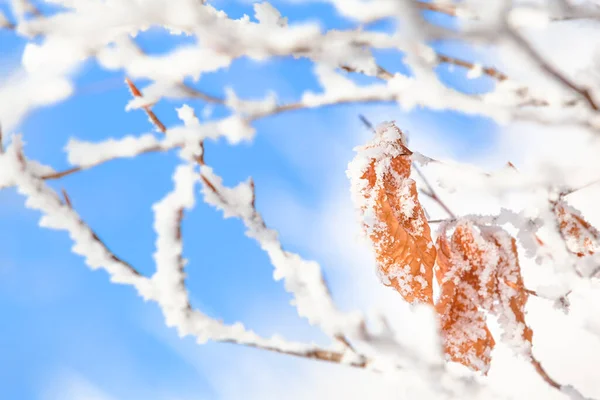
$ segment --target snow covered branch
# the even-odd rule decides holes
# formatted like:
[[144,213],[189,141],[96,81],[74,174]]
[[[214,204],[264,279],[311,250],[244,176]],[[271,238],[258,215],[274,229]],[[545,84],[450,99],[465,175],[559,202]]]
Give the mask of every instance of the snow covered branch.
[[[191,0],[162,0],[52,1],[57,7],[51,12],[29,0],[14,0],[8,13],[0,12],[0,35],[19,36],[26,41],[19,69],[0,82],[0,188],[13,187],[26,198],[26,206],[41,212],[40,226],[67,232],[74,243],[73,252],[82,256],[89,268],[106,270],[112,282],[133,286],[140,296],[158,304],[168,326],[176,328],[180,336],[192,335],[199,341],[227,342],[306,358],[336,363],[414,380],[439,398],[490,398],[497,395],[483,375],[494,369],[493,349],[502,342],[548,385],[571,399],[582,399],[584,390],[560,383],[537,358],[535,327],[527,317],[530,297],[549,299],[578,327],[599,335],[584,293],[595,293],[600,275],[600,233],[576,202],[600,181],[598,155],[600,148],[600,79],[597,60],[600,11],[592,1],[511,2],[507,1],[325,0],[345,23],[337,30],[318,23],[290,20],[267,2],[252,4],[253,14],[234,19],[218,8],[219,2]],[[501,168],[476,166],[442,157],[434,159],[409,148],[405,132],[393,122],[371,127],[374,136],[358,150],[348,169],[353,200],[382,283],[432,315],[437,351],[432,360],[425,360],[383,319],[379,330],[373,328],[372,316],[337,305],[320,265],[284,248],[277,232],[264,222],[252,179],[229,188],[208,164],[204,153],[206,140],[225,138],[230,145],[253,141],[262,120],[290,112],[367,104],[395,104],[405,111],[420,109],[484,118],[500,125],[534,126],[507,145],[499,139],[498,149],[517,148],[523,171],[511,163]],[[240,323],[226,324],[193,307],[187,287],[182,226],[186,213],[194,207],[199,186],[204,202],[243,222],[246,232],[269,257],[275,281],[282,281],[298,314],[332,340],[329,347],[260,336]],[[177,152],[179,166],[174,170],[174,189],[153,206],[156,272],[149,278],[114,253],[75,211],[76,200],[52,190],[48,182],[91,169],[115,159],[134,158],[151,152]],[[132,96],[124,110],[143,110],[154,131],[93,141],[70,139],[65,148],[71,169],[57,170],[25,157],[18,129],[33,110],[69,99],[76,93],[76,79],[90,60],[98,67],[123,79]],[[244,98],[232,87],[207,90],[205,77],[222,72],[240,62],[301,61],[312,68],[319,89],[302,87],[291,99],[273,91],[263,98]],[[138,36],[150,28],[159,28],[176,43],[160,53],[143,47]],[[174,126],[158,107],[168,101],[192,103],[175,109],[182,123]],[[551,143],[553,154],[538,164],[534,156]],[[456,374],[450,365],[461,364],[471,371]],[[193,112],[205,105],[202,121]],[[568,49],[580,53],[570,59]]]
[[17,188],[18,192],[27,197],[26,206],[41,211],[43,215],[40,221],[40,226],[51,229],[67,231],[74,243],[73,252],[85,257],[87,265],[93,269],[101,268],[106,270],[114,283],[133,285],[142,297],[147,297],[149,288],[149,281],[140,275],[138,271],[126,262],[112,253],[100,239],[93,230],[86,225],[71,206],[62,201],[58,195],[46,185],[23,155],[21,139],[19,136],[13,136],[10,146],[0,157],[4,179],[11,181]]

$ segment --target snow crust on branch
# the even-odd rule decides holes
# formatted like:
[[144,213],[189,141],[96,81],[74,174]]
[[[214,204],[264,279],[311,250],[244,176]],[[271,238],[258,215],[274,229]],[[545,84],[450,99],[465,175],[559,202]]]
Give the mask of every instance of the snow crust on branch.
[[83,222],[75,211],[67,204],[38,177],[36,169],[31,167],[23,155],[21,137],[13,136],[11,143],[6,152],[0,156],[2,163],[4,176],[9,176],[16,186],[18,192],[27,197],[26,206],[42,212],[42,217],[39,223],[41,227],[68,232],[71,239],[74,243],[73,252],[84,257],[87,265],[92,269],[104,269],[109,273],[112,282],[134,286],[140,295],[147,299],[149,295],[150,285],[148,280],[140,275],[133,267],[113,256],[103,243],[99,241],[95,233]]
[[[64,7],[46,17],[28,0],[12,1],[13,21],[0,12],[0,27],[27,39],[19,72],[0,84],[0,122],[10,134],[32,110],[66,100],[75,93],[73,80],[88,60],[96,60],[99,66],[149,83],[125,106],[126,110],[144,109],[159,132],[126,136],[94,143],[71,139],[65,148],[72,170],[56,171],[24,156],[20,136],[13,136],[6,150],[0,145],[0,189],[13,186],[26,198],[26,206],[42,212],[40,226],[67,232],[74,243],[73,252],[82,256],[91,269],[105,269],[113,282],[133,286],[144,299],[158,302],[169,326],[176,327],[181,336],[192,335],[200,342],[211,340],[235,343],[308,358],[334,362],[405,377],[412,377],[441,397],[488,398],[495,396],[477,383],[453,373],[440,359],[425,361],[403,343],[383,320],[381,330],[373,330],[362,313],[342,311],[334,302],[319,264],[284,249],[275,230],[268,228],[257,209],[252,180],[229,188],[204,160],[204,140],[225,137],[231,145],[254,139],[254,121],[289,111],[354,103],[396,103],[404,110],[423,108],[485,117],[500,123],[519,121],[579,128],[595,138],[600,126],[599,87],[595,68],[581,69],[577,57],[561,66],[561,42],[577,43],[581,53],[595,54],[595,46],[583,49],[591,40],[568,39],[570,19],[579,20],[579,36],[595,37],[600,12],[589,2],[583,1],[549,7],[539,2],[464,1],[460,3],[410,0],[327,0],[338,14],[351,20],[350,28],[325,31],[315,22],[292,23],[268,2],[253,5],[254,15],[234,19],[203,0],[160,0],[52,1]],[[449,192],[485,193],[495,198],[526,193],[526,206],[502,208],[494,215],[478,215],[473,211],[451,213],[441,225],[456,224],[468,230],[483,255],[478,287],[461,287],[472,298],[483,297],[483,287],[496,279],[501,287],[495,297],[484,298],[478,306],[491,310],[504,330],[503,341],[521,355],[533,357],[522,308],[515,311],[514,301],[529,296],[552,300],[565,311],[569,311],[570,297],[593,292],[600,270],[599,233],[567,199],[590,177],[574,168],[547,168],[546,172],[517,171],[513,165],[491,172],[446,160],[436,160],[414,151],[408,155],[403,134],[387,125],[379,129],[370,144],[359,149],[359,154],[349,168],[354,202],[361,211],[367,235],[378,236],[403,218],[412,223],[410,234],[429,237],[429,222],[416,200],[417,182],[392,168],[389,160],[403,156],[407,171],[414,161],[433,169],[438,185]],[[260,336],[238,323],[227,325],[191,307],[186,287],[181,226],[185,212],[194,206],[197,183],[201,184],[205,202],[223,211],[224,216],[239,218],[273,264],[275,280],[282,280],[299,314],[327,334],[336,344],[330,348]],[[66,191],[62,198],[44,182],[121,158],[132,158],[148,152],[176,150],[183,163],[174,171],[174,190],[154,205],[156,238],[156,272],[150,279],[113,253],[75,211]],[[295,102],[280,104],[276,92],[262,99],[243,99],[230,87],[223,98],[206,95],[186,82],[197,84],[207,75],[227,69],[241,57],[259,61],[281,58],[304,58],[312,62],[321,91],[303,91]],[[229,114],[204,123],[197,119],[192,108],[186,105],[176,110],[184,125],[167,127],[160,123],[150,109],[164,98],[198,99],[228,110]],[[385,284],[394,282],[405,299],[415,294],[406,288],[417,281],[423,290],[422,302],[433,303],[434,282],[426,276],[408,274],[407,265],[393,265],[381,275]],[[496,47],[496,60],[467,61],[439,51],[432,44],[441,38]],[[159,26],[171,35],[193,39],[162,54],[147,54],[135,43],[137,34]],[[486,93],[464,93],[441,79],[433,70],[440,64],[459,66],[474,83],[486,78],[495,82]],[[520,259],[537,261],[542,267],[551,266],[554,282],[528,290],[517,273]],[[378,65],[378,52],[401,52],[410,74],[401,74]],[[441,283],[465,284],[457,277],[474,266],[454,255],[451,268]],[[459,25],[455,30],[445,29],[423,17],[423,11],[458,17]],[[585,397],[571,385],[561,385],[549,378],[538,363],[541,378],[573,400]],[[385,195],[401,204],[387,204],[385,221],[377,214],[376,193],[392,188],[396,191]],[[470,352],[469,362],[485,371],[487,355]],[[386,20],[398,23],[390,31],[370,29],[370,23]],[[378,184],[370,188],[363,178],[373,163]],[[539,38],[553,29],[556,39],[547,47]],[[422,182],[433,201],[443,205],[428,182]],[[485,338],[484,331],[465,330],[468,337]],[[367,75],[370,83],[359,84],[354,74]],[[466,342],[463,337],[451,344],[455,350]],[[579,144],[579,149],[598,146],[591,142]],[[382,184],[387,173],[394,184]],[[415,264],[425,267],[425,256]],[[379,242],[375,249],[381,253],[384,246]]]
[[310,323],[319,326],[324,332],[332,337],[356,330],[362,319],[359,314],[346,315],[337,310],[334,304],[321,272],[319,264],[313,261],[306,261],[297,254],[285,251],[282,247],[275,230],[267,228],[261,216],[256,210],[254,204],[254,191],[252,182],[241,183],[232,189],[223,186],[221,178],[214,174],[213,169],[207,166],[202,166],[201,171],[208,184],[204,185],[202,191],[205,201],[223,211],[225,218],[234,217],[241,219],[247,229],[246,235],[256,240],[268,255],[274,268],[273,276],[275,280],[283,280],[287,291],[294,295],[293,305],[297,308],[299,316],[307,318]]
[[39,176],[39,167],[25,159],[22,152],[22,144],[19,136],[13,136],[11,143],[4,154],[0,154],[3,177],[10,177],[11,183],[17,187],[18,192],[27,197],[26,206],[42,212],[40,227],[66,231],[74,242],[73,253],[83,256],[90,269],[105,269],[109,275],[111,282],[133,286],[144,299],[156,301],[163,311],[167,325],[178,329],[180,336],[194,335],[200,344],[210,340],[230,342],[301,356],[313,357],[317,353],[322,357],[342,358],[341,353],[332,353],[315,345],[288,341],[277,335],[270,338],[263,338],[239,323],[227,325],[196,310],[191,309],[185,284],[184,264],[180,227],[183,210],[193,208],[195,187],[199,179],[198,173],[193,165],[185,164],[178,167],[174,173],[175,189],[153,207],[155,212],[154,228],[157,232],[156,250],[154,257],[156,264],[156,273],[150,278],[142,276],[133,267],[114,255],[81,218],[68,202],[62,201],[58,196]]

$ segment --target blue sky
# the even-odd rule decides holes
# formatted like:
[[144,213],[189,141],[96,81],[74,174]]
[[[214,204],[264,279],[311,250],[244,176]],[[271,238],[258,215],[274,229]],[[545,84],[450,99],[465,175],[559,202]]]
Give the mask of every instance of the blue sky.
[[[293,375],[298,368],[312,368],[309,362],[223,344],[196,345],[191,339],[179,339],[175,331],[164,327],[157,305],[144,303],[131,288],[110,284],[106,273],[87,270],[81,258],[71,253],[67,234],[38,228],[39,213],[24,208],[23,199],[13,190],[0,191],[0,312],[5,320],[0,333],[0,397],[7,399],[68,400],[78,398],[117,399],[202,399],[237,398],[231,382],[249,391],[261,382],[269,382]],[[280,229],[285,247],[322,263],[337,298],[346,306],[353,306],[354,296],[342,288],[356,278],[339,264],[344,261],[324,243],[320,249],[302,238],[308,233],[335,243],[338,226],[324,227],[318,217],[333,197],[350,200],[344,172],[354,147],[369,137],[356,117],[362,113],[375,122],[385,119],[402,120],[413,136],[425,129],[453,140],[451,152],[460,157],[492,144],[495,125],[487,120],[450,113],[435,113],[422,110],[404,113],[394,105],[352,105],[289,113],[257,122],[256,140],[233,147],[221,142],[207,144],[206,159],[230,186],[252,175],[256,182],[257,206],[270,226]],[[220,214],[200,201],[184,220],[184,253],[188,261],[188,286],[195,306],[227,322],[242,321],[265,336],[279,331],[291,339],[321,339],[318,333],[297,317],[281,284],[272,281],[272,269],[265,254],[244,233],[239,220],[223,220]],[[151,154],[132,160],[118,160],[52,183],[56,189],[66,188],[78,212],[114,252],[130,262],[146,275],[153,272],[154,237],[151,206],[172,188],[171,176],[177,161],[175,154]],[[105,72],[90,60],[74,78],[78,89],[70,100],[32,112],[16,130],[24,135],[27,156],[60,169],[68,167],[63,149],[70,137],[93,141],[150,131],[145,114],[123,110],[130,97],[119,72]],[[320,90],[307,60],[278,59],[263,64],[239,59],[229,70],[203,76],[195,85],[210,94],[223,95],[225,86],[232,86],[240,97],[260,97],[275,89],[281,101],[297,100],[304,90]],[[274,2],[290,22],[317,19],[323,27],[343,29],[353,25],[340,19],[326,4],[312,3],[300,6]],[[4,75],[17,67],[25,42],[10,32],[0,30],[0,72]],[[177,43],[158,30],[150,30],[138,38],[141,48],[151,53],[165,52]],[[476,86],[459,71],[440,67],[442,79],[465,90],[480,90],[490,84],[482,79]],[[175,108],[181,103],[163,100],[154,110],[167,125],[177,123]],[[221,0],[214,5],[224,8],[232,17],[253,13],[250,5]],[[379,59],[388,69],[406,71],[398,54],[380,53]],[[440,43],[440,49],[471,55],[455,43]],[[252,370],[263,364],[269,366],[259,378],[250,378]],[[203,102],[188,101],[202,115]],[[213,116],[223,115],[224,110],[214,109]],[[345,220],[346,226],[353,226],[355,220]],[[0,2],[1,10],[8,10],[6,3]],[[338,366],[319,366],[333,371]]]

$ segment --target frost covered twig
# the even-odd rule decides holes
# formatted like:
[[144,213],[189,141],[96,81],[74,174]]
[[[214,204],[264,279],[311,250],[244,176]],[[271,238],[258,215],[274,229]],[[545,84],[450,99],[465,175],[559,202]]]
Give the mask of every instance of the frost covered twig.
[[422,10],[432,11],[437,12],[451,16],[457,16],[457,9],[455,5],[446,2],[442,3],[430,2],[416,1],[417,7]]
[[[246,329],[240,324],[226,325],[190,308],[184,283],[183,260],[181,256],[181,235],[180,226],[183,209],[194,204],[191,195],[197,174],[191,166],[180,167],[175,174],[176,190],[155,206],[156,218],[155,227],[159,233],[155,258],[157,262],[157,273],[150,279],[143,276],[133,267],[110,251],[94,231],[86,225],[73,208],[69,196],[64,192],[65,200],[61,201],[57,194],[47,187],[43,180],[31,171],[22,153],[19,137],[14,137],[6,153],[0,156],[4,167],[3,174],[10,173],[20,193],[27,196],[27,205],[43,212],[40,226],[67,231],[75,243],[72,251],[83,256],[91,269],[104,268],[109,274],[112,282],[130,285],[137,289],[138,293],[146,299],[158,302],[165,315],[169,326],[176,326],[182,335],[193,334],[200,341],[212,340],[235,343],[285,354],[339,363],[346,358],[343,352],[328,350],[314,345],[289,342],[277,337],[265,339]],[[364,367],[364,363],[348,362],[350,366]]]
[[70,201],[63,202],[56,193],[49,188],[39,176],[32,172],[22,152],[22,146],[19,136],[14,136],[10,145],[5,153],[0,157],[4,162],[3,174],[9,174],[19,192],[27,197],[26,206],[42,211],[43,215],[40,221],[40,226],[48,228],[67,231],[74,242],[73,252],[84,256],[89,267],[93,269],[103,268],[110,274],[112,282],[133,285],[144,298],[148,294],[149,282],[133,267],[110,251],[97,235],[79,216],[70,205]]
[[507,24],[507,33],[509,36],[540,69],[554,79],[554,80],[575,93],[584,100],[593,111],[597,111],[600,109],[588,87],[583,87],[574,82],[562,73],[549,62],[518,32]]
[[348,316],[341,313],[334,304],[318,264],[315,262],[303,260],[299,255],[285,251],[279,241],[277,232],[268,228],[255,206],[254,184],[252,180],[241,184],[234,188],[223,187],[221,178],[215,175],[211,167],[203,165],[201,170],[204,187],[203,192],[206,202],[223,211],[225,217],[236,217],[242,220],[246,227],[248,236],[255,239],[268,254],[274,267],[274,278],[278,280],[283,279],[287,290],[294,296],[294,304],[298,310],[299,315],[307,318],[312,324],[316,324],[326,333],[332,337],[344,336],[345,332],[355,330],[361,320],[355,316]]
[[437,52],[436,55],[439,61],[440,62],[462,67],[468,70],[480,70],[484,74],[499,81],[503,81],[508,79],[508,76],[495,68],[491,67],[482,66],[475,63],[469,62],[463,59],[448,55]]
[[424,183],[427,187],[427,190],[421,190],[421,192],[429,197],[439,205],[448,214],[451,219],[456,219],[456,216],[450,209],[433,188],[426,177],[417,165],[413,165],[413,167]]
[[[227,325],[209,317],[197,310],[192,309],[186,288],[184,267],[186,262],[182,256],[182,247],[181,225],[184,210],[193,207],[195,187],[199,175],[192,164],[178,166],[174,175],[175,189],[154,206],[155,218],[154,227],[157,233],[155,258],[157,270],[151,279],[155,291],[154,295],[162,310],[168,326],[175,326],[181,336],[193,335],[200,341],[213,340],[238,344],[290,355],[339,363],[345,358],[343,353],[320,348],[314,345],[287,342],[280,338],[264,339],[245,329],[242,324]],[[348,363],[356,367],[365,367],[364,363]]]
[[[145,105],[142,107],[148,116],[152,124],[156,126],[160,132],[165,133],[167,129],[163,123],[157,118],[155,114],[151,109],[151,105]],[[131,93],[134,97],[138,98],[142,97],[142,95],[138,88],[137,88],[129,78],[126,78],[125,81]]]
[[[255,207],[254,186],[251,180],[252,195],[250,203],[251,213],[238,208],[236,216],[242,219],[250,231],[249,235],[257,239],[269,254],[275,267],[279,269],[278,273],[284,273],[283,277],[286,281],[286,286],[296,297],[296,304],[299,310],[299,314],[305,316],[313,323],[320,323],[322,329],[326,320],[331,317],[335,317],[336,311],[318,265],[308,263],[300,259],[298,255],[285,252],[278,241],[269,244],[266,240],[267,236],[276,239],[276,232],[268,229]],[[201,167],[200,178],[212,194],[221,202],[214,205],[236,209],[236,199],[226,196],[233,191],[222,186],[221,181],[204,162],[204,152],[202,142],[200,142],[200,153],[192,157]],[[176,249],[181,247],[180,224],[184,207],[177,207],[173,213],[171,219],[177,222],[175,245],[162,247]],[[345,328],[335,327],[324,331],[328,332],[331,336],[345,345],[348,350],[353,351],[352,347],[342,333]],[[342,357],[324,350],[316,350],[310,352],[309,358],[325,357],[328,361],[341,361]],[[183,262],[179,254],[176,262],[171,261],[180,267],[171,266],[170,270],[179,270],[179,290],[185,292],[185,285],[183,279]],[[320,317],[312,314],[317,310],[316,303],[320,308],[324,304],[328,304],[331,309],[330,313]],[[150,121],[166,134],[166,128],[160,129],[165,126],[151,111],[144,109],[150,115]],[[135,97],[142,95],[132,82],[127,81]],[[189,303],[180,300],[180,313],[185,309],[189,309]],[[359,367],[367,364],[360,356],[360,360],[350,364]],[[185,122],[190,126],[192,117]],[[333,318],[334,322],[341,318]],[[282,258],[287,260],[284,264]],[[314,307],[313,311],[308,309]],[[165,279],[160,281],[169,281]]]
[[[1,118],[11,132],[29,110],[70,96],[72,78],[84,61],[93,57],[101,68],[127,75],[126,82],[133,96],[126,109],[143,109],[157,132],[96,143],[70,141],[66,148],[72,168],[58,172],[24,158],[17,138],[4,153],[0,131],[0,187],[14,186],[29,199],[26,204],[42,211],[44,226],[68,231],[75,243],[74,251],[84,256],[91,267],[107,269],[113,281],[133,285],[144,298],[158,303],[169,326],[200,341],[214,340],[394,374],[416,375],[444,397],[469,398],[480,387],[467,378],[457,378],[443,362],[441,351],[432,362],[402,340],[388,325],[375,334],[360,313],[345,312],[334,302],[319,264],[284,249],[276,231],[267,226],[257,208],[253,180],[231,187],[224,186],[221,179],[205,162],[204,140],[225,137],[232,144],[253,139],[258,120],[292,111],[358,103],[395,102],[407,111],[416,107],[488,117],[502,123],[516,120],[583,125],[597,129],[595,85],[582,86],[533,46],[527,29],[530,21],[592,16],[594,9],[566,6],[556,10],[536,5],[502,2],[507,12],[497,13],[476,2],[459,3],[406,0],[329,0],[340,16],[347,18],[350,28],[325,31],[315,24],[290,23],[269,3],[254,4],[254,15],[235,19],[202,0],[179,0],[176,7],[168,0],[97,2],[61,2],[68,6],[44,18],[34,18],[26,0],[13,1],[18,10],[14,26],[0,17],[0,25],[31,41],[23,55],[23,80],[0,92]],[[401,134],[380,132],[383,140],[362,149],[353,180],[360,183],[361,209],[379,260],[385,266],[384,283],[395,287],[408,300],[412,296],[429,305],[440,304],[433,294],[436,281],[455,305],[466,299],[480,299],[481,305],[514,304],[513,316],[501,312],[500,325],[510,319],[515,347],[531,344],[524,318],[524,303],[528,295],[550,298],[559,291],[529,290],[520,279],[516,240],[526,249],[526,257],[552,263],[559,278],[565,277],[565,288],[555,297],[564,302],[579,283],[591,283],[600,268],[594,253],[599,236],[577,211],[566,207],[564,197],[589,185],[562,190],[557,199],[568,215],[558,215],[558,202],[549,205],[547,199],[520,212],[503,210],[491,216],[463,215],[451,211],[415,163],[425,160],[446,171],[436,178],[448,189],[476,189],[500,198],[503,194],[522,194],[537,189],[571,187],[557,184],[554,174],[517,174],[512,168],[490,173],[450,162],[434,160],[409,150]],[[200,184],[206,202],[243,222],[247,232],[269,256],[276,280],[282,280],[299,314],[328,335],[333,343],[332,348],[259,336],[239,323],[226,324],[193,308],[187,289],[182,230],[184,213],[195,204],[195,191]],[[143,153],[176,150],[182,161],[174,175],[174,189],[155,205],[156,273],[148,279],[131,266],[113,254],[77,214],[67,191],[53,192],[44,181],[65,177],[114,159],[135,157]],[[241,99],[228,87],[223,97],[210,95],[188,83],[228,68],[239,60],[302,60],[312,63],[322,91],[301,93],[297,99],[280,103],[275,92],[264,99]],[[556,94],[534,79],[521,86],[518,69],[500,59],[502,70],[432,49],[432,39],[458,39],[494,45],[513,40],[546,75],[568,91]],[[480,227],[479,235],[455,235],[453,245],[476,243],[481,251],[468,253],[470,264],[460,257],[447,258],[456,268],[442,272],[443,248],[431,239],[429,225],[438,222]],[[177,110],[184,126],[167,126],[151,108],[158,102],[165,99],[199,99],[229,114],[200,123],[188,105]],[[436,74],[440,63],[469,69],[469,78],[483,74],[495,80],[495,88],[484,94],[459,90]],[[139,49],[136,34],[154,26],[190,39],[161,54]],[[484,338],[483,355],[492,345],[484,331],[455,321],[472,323],[478,309],[466,317],[458,306],[452,312],[436,314],[455,323],[444,327],[448,337],[454,328],[467,332],[461,339]],[[423,191],[448,213],[449,219],[428,221],[419,203],[411,168],[423,178]],[[447,29],[426,18],[424,10],[462,19],[456,28]],[[382,61],[384,51],[403,58],[411,73],[401,74]],[[464,349],[466,364],[482,367],[477,343]],[[547,374],[535,357],[531,360],[539,375],[554,389],[567,390]],[[390,31],[368,26],[375,21],[398,22]],[[455,285],[470,278],[473,290],[457,294]],[[510,223],[517,236],[493,236]],[[545,245],[538,236],[538,229],[549,229]],[[504,26],[498,15],[515,21],[514,28]],[[477,266],[477,254],[492,254]],[[132,82],[150,81],[142,91]],[[417,297],[406,285],[422,289]],[[568,387],[569,396],[576,398],[578,392]],[[500,277],[503,267],[513,270]],[[451,204],[459,209],[460,199]]]
[[224,104],[225,100],[219,97],[213,96],[198,90],[188,85],[182,84],[181,87],[185,94],[191,98],[195,98],[200,99],[209,103],[218,104]]

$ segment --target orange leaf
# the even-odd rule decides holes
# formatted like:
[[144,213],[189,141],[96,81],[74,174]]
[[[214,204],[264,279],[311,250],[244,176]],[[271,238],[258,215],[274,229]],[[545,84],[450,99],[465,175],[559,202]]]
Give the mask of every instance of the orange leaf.
[[522,353],[530,354],[533,332],[527,325],[525,319],[525,306],[528,299],[528,294],[524,286],[519,263],[516,242],[506,231],[496,228],[485,232],[488,239],[496,245],[499,256],[498,265],[495,272],[497,283],[495,308],[491,311],[498,316],[498,320],[504,331],[505,340],[514,347],[518,347]]
[[486,279],[486,285],[481,284],[479,275],[484,264],[484,250],[478,247],[471,223],[458,225],[449,243],[446,237],[445,226],[437,240],[438,254],[436,276],[440,285],[440,296],[436,305],[436,310],[440,316],[442,337],[446,354],[453,361],[458,362],[473,369],[487,372],[491,358],[491,351],[496,344],[485,322],[485,316],[480,308],[483,298],[479,292],[481,287],[488,287]]
[[600,241],[600,234],[593,226],[586,221],[578,210],[561,201],[555,204],[554,211],[557,217],[559,224],[559,228],[561,233],[565,239],[568,250],[580,257],[593,254],[597,251]]
[[464,268],[463,279],[468,280],[469,285],[473,287],[477,296],[477,300],[480,306],[489,309],[496,289],[496,281],[494,277],[494,273],[498,260],[498,255],[494,252],[494,248],[488,244],[479,231],[469,222],[458,224],[452,237],[452,241],[457,253],[461,255],[463,268]]
[[473,369],[487,371],[490,360],[490,354],[495,342],[485,323],[485,311],[497,316],[500,324],[504,331],[502,339],[522,354],[531,356],[532,331],[525,323],[525,307],[528,297],[521,275],[515,239],[499,227],[476,226],[469,221],[462,221],[455,224],[455,229],[449,241],[446,234],[447,226],[443,225],[437,241],[438,253],[436,277],[440,286],[440,296],[436,304],[436,310],[440,317],[442,334],[446,353],[451,360],[459,362]]
[[478,309],[476,302],[470,297],[472,288],[466,283],[462,282],[457,285],[449,280],[442,291],[442,296],[448,298],[441,303],[446,305],[446,313],[441,316],[441,327],[445,352],[452,361],[458,362],[473,369],[487,372],[491,359],[491,351],[496,344],[485,322],[485,316],[482,311]]
[[411,152],[407,148],[402,132],[394,124],[384,124],[377,129],[375,138],[365,146],[359,149],[358,154],[348,167],[354,194],[354,199],[361,211],[364,227],[373,245],[380,274],[384,283],[395,288],[407,301],[433,304],[432,282],[436,253],[431,237],[430,229],[423,210],[419,202],[415,182],[410,178],[411,166]]

